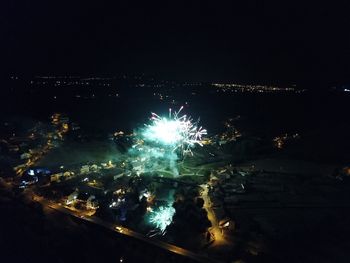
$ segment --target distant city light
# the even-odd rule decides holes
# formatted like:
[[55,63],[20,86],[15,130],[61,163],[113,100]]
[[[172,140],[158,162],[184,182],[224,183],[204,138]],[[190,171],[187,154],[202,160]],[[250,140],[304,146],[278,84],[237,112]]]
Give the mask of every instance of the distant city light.
[[298,92],[303,92],[306,90],[298,89],[297,89],[294,84],[293,87],[279,87],[275,86],[259,85],[255,85],[247,84],[247,85],[232,83],[212,83],[212,86],[218,88],[217,92],[252,92],[264,93],[277,92],[295,92],[300,93]]

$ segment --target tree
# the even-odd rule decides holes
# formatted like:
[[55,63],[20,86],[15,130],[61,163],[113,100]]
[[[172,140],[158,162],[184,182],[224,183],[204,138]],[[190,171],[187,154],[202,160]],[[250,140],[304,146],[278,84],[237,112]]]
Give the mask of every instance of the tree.
[[210,179],[211,171],[207,170],[205,170],[203,176],[204,176],[204,180],[207,181],[211,180]]
[[196,200],[196,204],[199,208],[203,208],[204,202],[203,198],[197,197]]

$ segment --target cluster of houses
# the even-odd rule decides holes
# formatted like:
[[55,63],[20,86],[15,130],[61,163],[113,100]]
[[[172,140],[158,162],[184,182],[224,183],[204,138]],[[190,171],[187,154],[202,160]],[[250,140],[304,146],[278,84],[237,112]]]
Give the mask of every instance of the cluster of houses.
[[233,166],[228,165],[211,173],[210,177],[209,188],[209,194],[211,203],[211,207],[219,224],[219,226],[222,230],[223,233],[227,238],[232,237],[232,232],[235,228],[235,223],[227,212],[226,207],[235,206],[238,202],[237,196],[244,194],[246,191],[246,183],[245,176],[247,176],[247,172],[240,171],[236,170]]

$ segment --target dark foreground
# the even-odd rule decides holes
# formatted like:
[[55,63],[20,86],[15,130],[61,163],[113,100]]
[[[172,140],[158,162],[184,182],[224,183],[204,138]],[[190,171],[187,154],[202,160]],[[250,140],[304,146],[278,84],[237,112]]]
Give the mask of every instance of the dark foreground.
[[0,237],[1,257],[3,262],[106,262],[193,262],[193,261],[147,244],[134,239],[119,236],[98,226],[84,223],[80,220],[67,216],[48,208],[44,208],[39,204],[26,199],[23,194],[17,195],[10,192],[7,189],[1,188],[0,195],[0,207],[2,216],[0,218]]

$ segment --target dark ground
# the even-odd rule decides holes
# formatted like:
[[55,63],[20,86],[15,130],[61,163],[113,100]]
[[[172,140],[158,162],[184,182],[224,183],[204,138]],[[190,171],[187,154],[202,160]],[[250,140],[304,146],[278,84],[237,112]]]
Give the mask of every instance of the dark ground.
[[[285,159],[312,161],[319,164],[348,165],[350,154],[350,141],[347,136],[350,132],[350,123],[348,113],[350,97],[346,94],[323,92],[309,92],[304,94],[278,95],[236,95],[232,97],[204,95],[190,98],[190,106],[186,111],[195,117],[201,115],[201,121],[212,134],[220,130],[222,123],[226,118],[241,115],[241,119],[237,123],[238,129],[247,136],[263,138],[267,142],[279,134],[299,132],[301,138],[279,153]],[[98,228],[80,223],[52,212],[44,211],[39,207],[29,203],[1,189],[0,204],[0,248],[5,261],[18,262],[105,262],[117,262],[123,256],[126,262],[182,262],[183,259],[160,250],[138,242],[118,237]],[[126,99],[99,99],[77,100],[71,97],[63,97],[55,100],[46,94],[33,94],[19,91],[6,97],[0,96],[0,122],[14,120],[22,124],[24,129],[26,122],[46,121],[53,112],[64,112],[88,133],[106,135],[119,129],[130,131],[149,117],[150,111],[166,111],[169,104],[142,96],[135,98],[129,94]],[[271,250],[269,252],[274,258],[268,262],[348,262],[350,247],[348,239],[350,232],[348,225],[350,217],[349,207],[336,208],[312,209],[307,208],[292,212],[272,212],[268,221],[278,229],[269,237]],[[255,218],[264,220],[269,211],[265,210],[263,216],[259,216],[259,212],[252,213],[247,211],[235,215],[254,229]],[[248,258],[248,262],[263,261],[264,257]],[[346,186],[340,183],[332,187],[338,190]],[[349,200],[348,195],[344,194],[343,202]],[[316,190],[310,182],[311,191]]]
[[43,209],[40,204],[32,202],[22,195],[16,195],[1,186],[0,193],[0,208],[1,212],[0,223],[0,236],[1,258],[1,262],[52,262],[56,263],[69,262],[120,262],[121,257],[126,262],[194,262],[187,259],[157,248],[129,238],[123,237],[119,237],[115,234],[94,225],[90,225],[48,209]]

